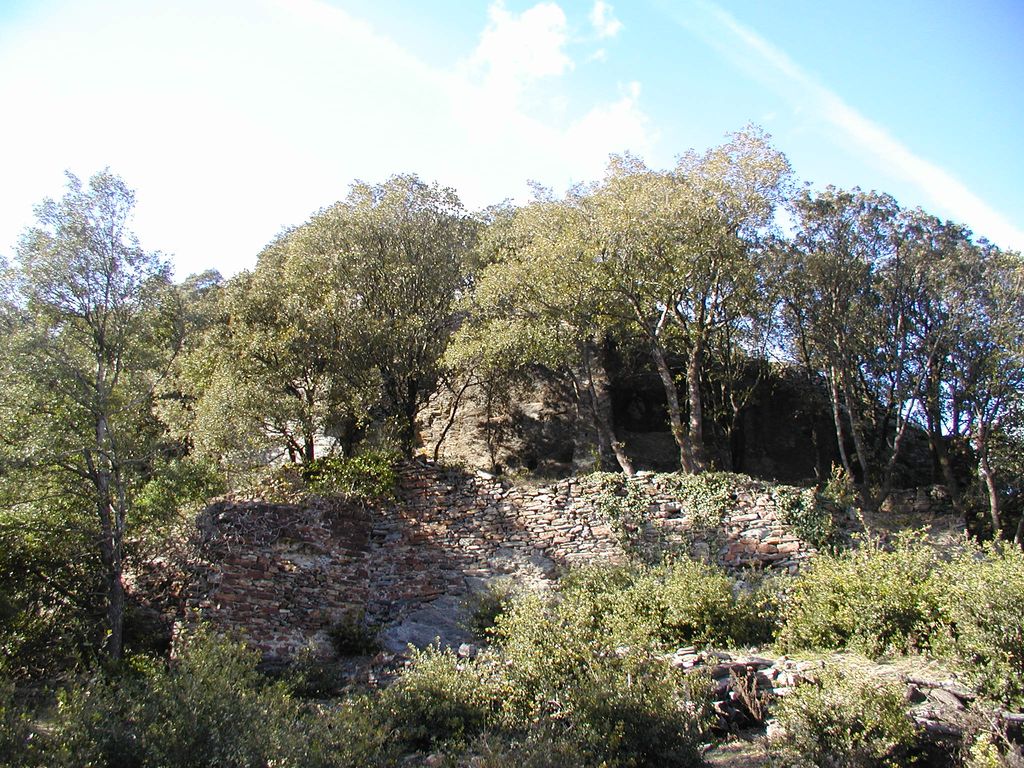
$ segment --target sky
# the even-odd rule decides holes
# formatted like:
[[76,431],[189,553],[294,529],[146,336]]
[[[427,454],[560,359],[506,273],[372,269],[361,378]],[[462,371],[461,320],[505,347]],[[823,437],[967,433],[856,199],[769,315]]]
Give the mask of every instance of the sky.
[[964,224],[1003,248],[1024,250],[1024,3],[1017,0],[869,0],[853,3],[813,0],[426,0],[0,0],[0,255],[13,259],[20,233],[34,221],[34,208],[43,198],[63,195],[66,169],[85,179],[107,166],[137,191],[133,227],[144,247],[171,258],[178,277],[213,268],[228,276],[253,267],[260,250],[282,229],[303,223],[316,211],[344,197],[353,181],[381,182],[398,172],[455,187],[468,209],[529,198],[531,181],[562,193],[570,184],[600,179],[611,153],[631,152],[656,168],[670,168],[679,154],[717,146],[750,123],[762,127],[788,157],[800,182],[889,192],[901,203]]

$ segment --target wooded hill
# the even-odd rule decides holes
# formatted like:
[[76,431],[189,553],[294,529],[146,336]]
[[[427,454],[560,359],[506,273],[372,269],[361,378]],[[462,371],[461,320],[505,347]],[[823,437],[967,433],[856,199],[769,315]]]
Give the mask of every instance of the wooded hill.
[[[325,447],[347,457],[381,449],[409,455],[420,449],[415,416],[432,394],[445,389],[454,404],[469,384],[498,399],[538,373],[562,383],[594,426],[601,466],[635,472],[606,386],[609,357],[661,386],[662,420],[671,435],[682,473],[729,467],[731,437],[765,381],[795,376],[832,424],[826,433],[841,476],[856,486],[865,507],[877,508],[901,480],[909,443],[926,444],[928,456],[916,473],[944,483],[959,509],[984,509],[990,534],[1021,540],[1020,492],[1024,469],[1024,262],[956,224],[901,206],[885,193],[799,187],[785,158],[761,131],[750,127],[710,150],[685,152],[674,168],[656,171],[630,155],[612,158],[604,179],[558,195],[539,188],[532,202],[469,213],[450,189],[403,174],[379,184],[355,183],[346,198],[280,235],[260,253],[256,267],[226,281],[212,271],[174,283],[164,257],[143,249],[128,229],[134,194],[107,170],[82,183],[71,175],[63,199],[43,201],[3,278],[0,408],[0,529],[7,650],[15,655],[64,631],[85,653],[101,639],[110,655],[122,654],[125,558],[142,556],[184,507],[249,481],[279,459],[314,467]],[[51,620],[57,614],[77,616],[78,626]]]

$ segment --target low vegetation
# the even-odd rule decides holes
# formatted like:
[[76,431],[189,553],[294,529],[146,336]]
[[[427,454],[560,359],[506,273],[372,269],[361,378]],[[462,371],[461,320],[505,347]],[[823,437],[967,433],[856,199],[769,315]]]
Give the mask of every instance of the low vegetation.
[[[656,566],[589,567],[570,572],[552,595],[498,593],[481,604],[479,622],[491,642],[471,658],[432,646],[413,654],[409,667],[387,689],[344,692],[312,685],[304,664],[276,682],[255,671],[258,658],[242,646],[199,631],[172,662],[142,656],[77,677],[61,692],[41,731],[5,687],[0,705],[4,745],[10,766],[388,766],[436,755],[435,765],[550,765],[553,758],[568,766],[698,766],[712,736],[709,681],[699,670],[687,673],[669,663],[677,647],[716,648],[752,645],[800,654],[845,651],[893,659],[906,652],[929,654],[961,669],[985,702],[1021,708],[1024,661],[1024,555],[1010,546],[965,544],[960,553],[942,558],[919,536],[903,536],[889,548],[870,540],[857,550],[822,556],[803,575],[743,589],[716,568],[690,560],[671,560]],[[771,759],[776,766],[907,766],[922,753],[922,735],[908,717],[903,686],[850,665],[827,667],[784,699],[764,703],[783,735],[771,744]],[[948,765],[980,765],[981,758],[1004,759],[988,731],[965,730],[969,742],[947,752]]]

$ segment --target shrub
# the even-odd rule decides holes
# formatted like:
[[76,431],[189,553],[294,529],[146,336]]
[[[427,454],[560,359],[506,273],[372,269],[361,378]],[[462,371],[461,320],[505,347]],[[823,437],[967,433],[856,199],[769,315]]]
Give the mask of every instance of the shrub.
[[814,489],[800,489],[787,486],[774,486],[771,493],[782,521],[793,528],[794,532],[801,538],[822,551],[834,547],[836,536],[836,529],[832,512],[828,499],[824,494],[818,495]]
[[297,760],[311,750],[311,740],[296,727],[301,712],[282,684],[267,684],[256,670],[257,656],[235,644],[200,633],[189,642],[176,664],[170,667],[158,660],[135,658],[123,669],[113,673],[98,673],[94,678],[61,694],[54,730],[54,763],[61,765],[165,766],[171,768],[214,765],[246,768],[273,760]]
[[486,588],[474,594],[467,599],[468,618],[466,620],[466,627],[477,639],[486,640],[493,636],[498,618],[510,608],[514,597],[514,589],[508,580],[489,583]]
[[1024,551],[1005,543],[993,543],[980,548],[968,548],[944,569],[941,576],[945,586],[941,598],[950,629],[942,649],[961,658],[981,691],[1009,706],[1024,707]]
[[789,766],[826,766],[830,768],[873,768],[877,766],[905,766],[911,764],[918,745],[918,734],[906,710],[903,686],[895,682],[849,676],[833,669],[824,671],[815,683],[805,683],[781,701],[774,712],[785,736],[772,747],[780,752]]
[[330,456],[317,459],[302,466],[302,477],[310,491],[319,493],[345,496],[349,498],[362,500],[389,499],[394,497],[397,483],[395,464],[398,458],[394,452],[381,450],[369,450],[352,457]]
[[696,677],[687,680],[661,660],[647,659],[640,655],[630,655],[623,658],[604,659],[591,667],[581,683],[568,691],[564,701],[565,713],[559,713],[559,720],[567,720],[574,737],[600,760],[599,765],[688,767],[703,765],[700,747],[705,693]]
[[588,567],[569,573],[562,586],[564,605],[560,610],[582,625],[579,630],[588,632],[612,645],[632,645],[670,650],[682,645],[725,646],[740,643],[750,644],[770,640],[775,629],[773,584],[752,592],[737,590],[734,580],[717,568],[695,560],[680,558],[655,566]]
[[[530,756],[540,743],[552,746],[555,753],[574,754],[571,765],[643,765],[687,766],[700,764],[698,745],[706,713],[707,689],[698,677],[685,678],[663,659],[651,656],[647,649],[614,647],[611,639],[594,626],[594,616],[578,609],[580,604],[567,597],[559,602],[546,602],[534,594],[517,599],[509,611],[498,618],[495,634],[498,650],[476,659],[477,676],[486,668],[484,687],[491,690],[493,723],[520,745],[516,750]],[[613,582],[625,572],[613,569],[593,572]]]
[[181,509],[196,510],[212,497],[226,492],[227,488],[224,478],[219,474],[214,464],[188,457],[159,461],[153,470],[151,479],[142,486],[135,501],[137,518],[140,524],[146,526],[159,526],[173,520]]
[[364,611],[354,611],[346,614],[340,619],[329,627],[327,632],[335,653],[340,656],[349,656],[370,655],[378,652],[380,648],[376,628],[366,623]]
[[384,691],[378,704],[380,716],[386,726],[405,746],[416,749],[444,745],[461,745],[482,732],[491,720],[492,705],[495,701],[485,663],[462,662],[450,651],[431,646],[414,654],[412,666],[394,684]]
[[938,565],[937,555],[917,534],[898,538],[892,549],[886,550],[872,540],[865,541],[859,549],[835,555],[821,554],[792,582],[784,601],[779,643],[784,650],[853,648],[873,657],[928,647],[940,624],[939,585],[933,574]]
[[0,768],[13,768],[31,765],[34,751],[32,740],[31,720],[28,714],[16,701],[14,685],[0,679]]

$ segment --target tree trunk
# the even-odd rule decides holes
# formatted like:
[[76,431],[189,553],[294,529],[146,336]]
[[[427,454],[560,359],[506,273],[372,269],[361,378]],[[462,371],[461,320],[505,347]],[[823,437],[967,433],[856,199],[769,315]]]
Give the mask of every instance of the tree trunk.
[[829,385],[832,415],[836,434],[837,445],[844,471],[850,480],[855,479],[851,464],[846,450],[842,424],[841,407],[837,378],[838,373],[833,365],[830,370]]
[[865,489],[868,485],[870,472],[863,437],[861,433],[859,421],[854,411],[848,376],[844,372],[843,377],[843,397],[851,432],[851,436],[853,440],[858,462],[862,472],[862,483]]
[[411,379],[406,383],[403,402],[403,422],[401,426],[400,441],[403,454],[407,457],[411,457],[416,444],[416,418],[419,402],[419,389],[416,381]]
[[475,380],[473,375],[468,375],[466,379],[458,390],[451,389],[453,396],[452,400],[449,405],[448,414],[445,424],[433,450],[433,461],[436,463],[439,459],[440,450],[448,434],[455,422],[459,407],[465,393]]
[[698,336],[691,351],[687,366],[687,391],[689,410],[689,440],[693,466],[693,472],[697,473],[706,470],[706,461],[703,437],[703,407],[701,389],[701,376],[703,369],[704,347],[703,337]]
[[303,421],[303,448],[302,453],[304,463],[309,463],[315,460],[315,432],[316,432],[314,415],[315,405],[315,394],[312,386],[307,386],[304,393],[305,407],[305,417]]
[[[99,450],[95,457],[89,449],[84,454],[88,470],[97,494],[97,512],[100,524],[100,553],[107,583],[107,599],[106,614],[108,633],[105,643],[106,654],[113,659],[121,659],[123,652],[124,587],[123,582],[123,545],[124,511],[115,510],[111,490],[111,471],[105,464],[108,460]],[[96,432],[97,442],[107,443],[106,419],[102,416],[97,421]]]
[[939,390],[941,376],[935,356],[929,363],[929,370],[926,394],[925,411],[927,420],[929,445],[945,485],[955,512],[959,515],[965,514],[959,488],[948,452],[945,439],[942,433],[942,420]]
[[608,393],[609,385],[606,369],[595,349],[593,341],[589,340],[585,343],[583,353],[585,384],[589,397],[590,408],[598,434],[600,448],[611,450],[619,466],[626,476],[633,476],[635,471],[622,443],[617,439],[611,415],[610,397]]
[[[107,639],[106,650],[109,657],[113,659],[120,659],[123,655],[123,633],[125,598],[125,593],[123,581],[123,566],[120,551],[115,551],[113,561],[109,576],[107,620],[110,633]],[[116,546],[116,550],[120,550],[121,546]]]
[[662,349],[656,340],[651,347],[651,353],[665,392],[668,412],[672,433],[679,450],[681,470],[685,473],[693,475],[696,471],[689,438],[683,423],[677,390]]
[[983,478],[988,496],[990,516],[994,538],[1000,538],[1002,530],[1000,502],[993,471],[988,460],[988,427],[980,424],[976,440],[976,449],[978,453],[978,465],[979,475]]

